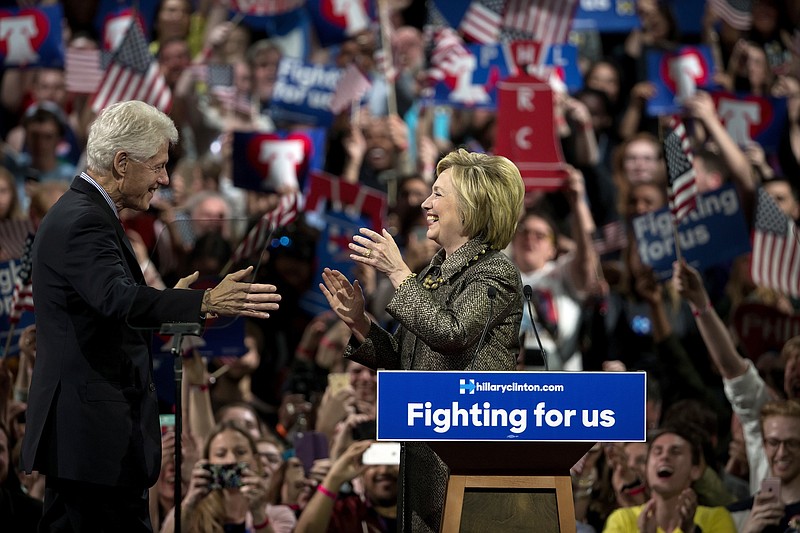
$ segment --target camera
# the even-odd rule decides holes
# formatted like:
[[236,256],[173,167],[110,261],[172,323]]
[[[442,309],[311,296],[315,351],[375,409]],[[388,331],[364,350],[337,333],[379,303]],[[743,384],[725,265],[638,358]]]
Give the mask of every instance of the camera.
[[248,464],[241,462],[230,464],[205,464],[204,468],[210,472],[212,478],[209,484],[210,490],[214,490],[226,488],[240,488],[243,484],[242,478],[243,472]]

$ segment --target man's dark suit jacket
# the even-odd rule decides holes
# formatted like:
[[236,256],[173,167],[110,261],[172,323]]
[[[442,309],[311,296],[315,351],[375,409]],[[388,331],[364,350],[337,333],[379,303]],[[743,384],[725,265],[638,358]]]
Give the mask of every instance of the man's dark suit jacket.
[[203,291],[166,289],[162,291],[146,286],[132,248],[114,211],[97,189],[79,176],[45,217],[37,233],[33,249],[33,286],[37,329],[37,354],[29,396],[26,433],[22,451],[22,465],[25,471],[37,470],[52,477],[118,487],[145,488],[154,484],[160,471],[161,443],[157,399],[152,377],[151,330],[166,322],[198,322]]

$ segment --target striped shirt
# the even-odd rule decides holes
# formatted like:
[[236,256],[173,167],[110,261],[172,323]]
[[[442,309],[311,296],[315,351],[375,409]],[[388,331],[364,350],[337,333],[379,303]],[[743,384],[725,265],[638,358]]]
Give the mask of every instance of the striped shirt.
[[90,176],[86,172],[81,172],[80,177],[89,183],[97,189],[101,193],[105,200],[112,210],[119,220],[119,213],[113,201],[107,191],[102,187]]

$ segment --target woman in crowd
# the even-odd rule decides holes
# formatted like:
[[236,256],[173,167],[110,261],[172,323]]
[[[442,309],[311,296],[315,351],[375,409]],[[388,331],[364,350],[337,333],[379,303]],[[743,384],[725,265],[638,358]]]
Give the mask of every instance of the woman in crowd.
[[[205,533],[218,532],[248,531],[252,533],[273,532],[267,510],[269,484],[263,474],[263,467],[258,455],[257,447],[251,435],[234,422],[219,424],[207,439],[202,458],[193,468],[188,491],[181,504],[181,522],[186,531]],[[223,465],[236,467],[239,471],[226,477],[227,481],[221,488],[212,472]],[[166,520],[161,531],[165,533],[174,533],[174,511]]]

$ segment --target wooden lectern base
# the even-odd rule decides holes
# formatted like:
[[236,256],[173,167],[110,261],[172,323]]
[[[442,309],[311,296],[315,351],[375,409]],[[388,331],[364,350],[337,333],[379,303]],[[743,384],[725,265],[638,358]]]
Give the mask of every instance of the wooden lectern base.
[[571,483],[569,470],[593,444],[585,442],[546,442],[440,441],[428,443],[450,470],[441,528],[442,533],[471,532],[482,533],[498,531],[504,532],[576,533],[576,525]]
[[460,533],[496,531],[511,532],[535,531],[539,533],[576,533],[575,516],[570,476],[451,475],[449,479],[441,529],[441,533]]

